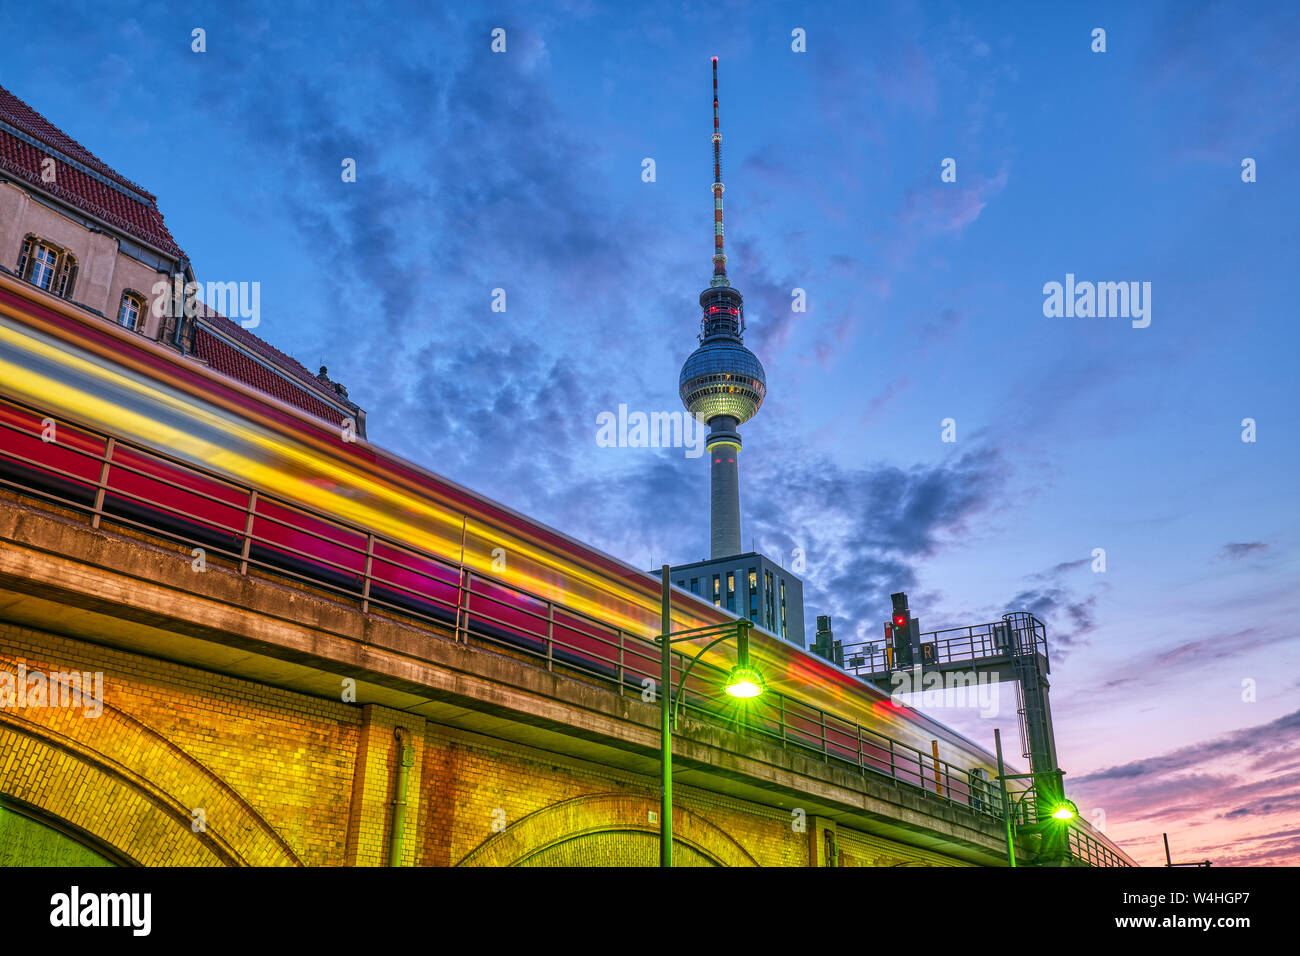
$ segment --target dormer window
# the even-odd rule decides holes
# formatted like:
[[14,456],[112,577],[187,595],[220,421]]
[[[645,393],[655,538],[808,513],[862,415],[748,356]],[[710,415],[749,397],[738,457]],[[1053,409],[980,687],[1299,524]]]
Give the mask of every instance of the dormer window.
[[64,249],[29,235],[23,242],[18,265],[18,273],[20,277],[43,289],[63,298],[69,298],[73,291],[77,269],[76,258]]
[[136,330],[141,316],[144,310],[144,304],[143,297],[136,293],[127,290],[122,296],[119,311],[118,320],[119,324],[128,329]]

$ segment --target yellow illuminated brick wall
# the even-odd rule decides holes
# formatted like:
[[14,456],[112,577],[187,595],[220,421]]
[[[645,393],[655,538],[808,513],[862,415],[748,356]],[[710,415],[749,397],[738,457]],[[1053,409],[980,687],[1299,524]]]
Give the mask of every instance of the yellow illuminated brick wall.
[[[500,827],[510,827],[559,802],[585,796],[620,793],[642,797],[645,807],[658,809],[658,779],[588,765],[505,743],[485,744],[447,735],[443,728],[430,725],[424,756],[423,843],[422,865],[453,866],[493,837]],[[774,809],[679,785],[674,788],[675,813],[690,812],[723,832],[760,866],[804,866],[808,864],[808,834],[795,829],[794,807]],[[584,858],[596,865],[616,857],[625,863],[636,855],[626,847],[614,853],[603,839],[584,838],[581,850],[552,848],[545,858],[575,866]],[[640,847],[640,863],[651,865],[658,863],[658,838],[648,839],[639,833],[628,840]],[[590,819],[578,814],[579,825],[598,828],[609,824],[602,807],[594,807]],[[540,847],[568,836],[562,829],[544,830],[530,842]],[[658,826],[645,819],[647,833]],[[683,832],[679,821],[675,820],[675,832]],[[681,857],[694,856],[683,850]]]
[[836,844],[839,856],[838,866],[854,867],[933,866],[971,866],[972,864],[924,849],[912,847],[867,834],[836,827]]
[[[361,709],[355,706],[324,700],[178,664],[0,623],[0,657],[25,661],[30,671],[103,671],[105,707],[122,712],[184,752],[196,766],[189,768],[151,761],[155,778],[147,785],[168,794],[194,790],[187,771],[215,776],[264,820],[305,865],[339,864],[343,861]],[[87,718],[90,745],[117,761],[116,746],[139,749],[141,745],[103,739],[103,733],[122,732],[113,721]],[[91,791],[77,795],[82,811],[97,815],[112,814],[113,807],[93,807],[109,793]],[[187,807],[204,810],[207,824],[217,834],[223,831],[220,807]],[[247,820],[234,825],[247,829]]]
[[[0,792],[55,817],[146,865],[387,865],[395,771],[401,750],[393,730],[400,725],[410,731],[415,761],[408,774],[404,865],[656,865],[658,856],[658,779],[437,725],[389,708],[333,701],[0,622],[0,670],[20,661],[33,671],[103,671],[106,714],[93,720],[64,713],[0,711]],[[770,808],[679,784],[674,789],[677,865],[806,866],[823,821],[803,812],[795,800]],[[839,866],[961,865],[958,861],[838,827],[836,834]],[[202,837],[191,832],[194,808],[205,810],[208,829]]]

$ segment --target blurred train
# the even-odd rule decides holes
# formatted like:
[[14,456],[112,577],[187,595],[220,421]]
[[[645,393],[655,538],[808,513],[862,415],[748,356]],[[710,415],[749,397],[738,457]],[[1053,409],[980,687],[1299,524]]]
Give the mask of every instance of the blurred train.
[[[88,322],[79,309],[0,273],[0,483],[206,548],[240,563],[363,599],[367,605],[417,615],[445,633],[540,657],[555,665],[640,689],[643,678],[658,679],[659,585],[658,579],[277,400],[109,322]],[[984,812],[995,813],[995,757],[951,729],[879,692],[816,656],[754,628],[750,642],[752,663],[762,672],[769,693],[748,704],[745,728],[881,773]],[[725,623],[735,617],[674,586],[671,611],[675,630]],[[707,667],[726,668],[734,661],[734,647],[723,644],[704,654],[705,667],[687,686],[686,706],[713,710]],[[1132,862],[1082,820],[1078,828],[1122,864]]]

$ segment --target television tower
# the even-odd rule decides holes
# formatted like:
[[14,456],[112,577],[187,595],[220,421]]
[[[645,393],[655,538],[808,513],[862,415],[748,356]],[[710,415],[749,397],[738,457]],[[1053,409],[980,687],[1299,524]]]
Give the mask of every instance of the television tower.
[[680,375],[679,394],[688,412],[709,425],[706,445],[711,461],[710,530],[711,560],[741,554],[738,467],[741,440],[737,427],[755,416],[766,395],[765,375],[760,360],[743,345],[744,320],[742,295],[727,279],[723,224],[723,186],[721,175],[717,66],[717,56],[713,57],[713,162],[714,234],[713,277],[699,298],[702,314],[699,347],[686,359]]

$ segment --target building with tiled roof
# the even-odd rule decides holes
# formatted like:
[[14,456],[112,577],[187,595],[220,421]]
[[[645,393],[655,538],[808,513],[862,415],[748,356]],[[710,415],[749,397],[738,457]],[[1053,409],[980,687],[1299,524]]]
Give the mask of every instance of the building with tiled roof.
[[[0,87],[0,268],[83,309],[87,321],[110,321],[177,350],[181,355],[336,426],[352,420],[359,438],[365,435],[365,412],[348,399],[346,389],[330,380],[324,368],[316,375],[201,299],[191,263],[166,226],[155,197],[115,171],[5,88]],[[240,301],[232,283],[208,283],[210,303],[213,287],[232,304],[225,310],[233,316]]]

